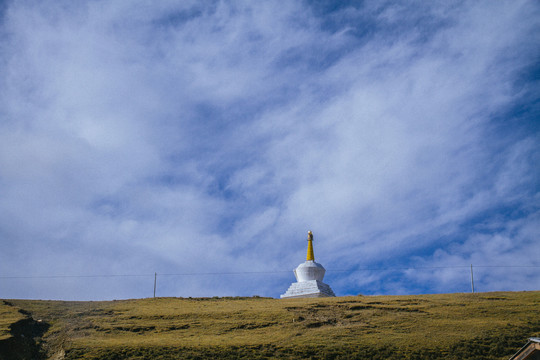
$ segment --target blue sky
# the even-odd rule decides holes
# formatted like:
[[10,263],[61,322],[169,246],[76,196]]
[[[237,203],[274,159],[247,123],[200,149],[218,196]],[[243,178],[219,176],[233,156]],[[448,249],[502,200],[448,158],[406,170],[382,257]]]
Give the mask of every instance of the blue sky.
[[[224,275],[158,276],[158,296],[280,296],[294,279],[291,270],[305,259],[307,230],[315,232],[315,258],[329,270],[325,279],[338,295],[443,293],[470,291],[470,264],[474,264],[477,291],[540,290],[539,98],[540,50],[540,5],[535,1],[468,2],[320,1],[93,1],[6,1],[0,11],[0,298],[111,299],[152,296],[154,274],[228,273]],[[38,278],[58,275],[141,275],[145,276]]]

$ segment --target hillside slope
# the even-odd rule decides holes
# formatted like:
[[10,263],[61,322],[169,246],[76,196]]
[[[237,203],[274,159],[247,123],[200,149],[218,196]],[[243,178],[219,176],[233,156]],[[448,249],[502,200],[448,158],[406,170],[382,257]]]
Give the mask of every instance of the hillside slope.
[[[7,343],[22,345],[17,339],[35,338],[34,345],[39,346],[43,357],[74,359],[179,359],[220,357],[225,358],[292,358],[337,359],[359,358],[374,359],[507,359],[525,343],[528,337],[540,335],[540,292],[500,292],[495,293],[400,296],[361,296],[311,299],[227,298],[165,298],[96,302],[78,302],[23,300],[8,300],[0,303],[0,314],[10,314],[9,320],[0,322],[0,359],[20,359],[29,355],[12,353]],[[9,329],[10,324],[21,322],[21,316],[26,318],[27,326],[17,333]]]

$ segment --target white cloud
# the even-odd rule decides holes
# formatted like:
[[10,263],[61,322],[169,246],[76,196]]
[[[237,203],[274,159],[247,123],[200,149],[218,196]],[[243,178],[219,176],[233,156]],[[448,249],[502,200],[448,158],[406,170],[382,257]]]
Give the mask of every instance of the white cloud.
[[[410,7],[376,3],[324,13],[311,6],[287,3],[217,3],[213,5],[133,2],[49,3],[10,3],[2,23],[0,103],[0,244],[9,250],[0,255],[2,275],[126,273],[180,273],[284,270],[303,260],[305,231],[312,229],[316,235],[316,256],[329,269],[406,266],[412,263],[456,265],[492,261],[507,264],[513,256],[535,265],[538,257],[528,250],[533,239],[538,134],[496,125],[500,118],[522,116],[522,127],[535,121],[531,116],[511,112],[536,86],[522,75],[534,64],[538,6],[529,1],[496,4],[426,5]],[[429,272],[332,274],[338,293],[461,291],[460,276],[452,268]],[[170,295],[277,295],[287,287],[278,273],[250,283],[241,277],[181,280],[169,278],[162,288]],[[1,297],[37,297],[78,298],[61,286],[28,286],[10,282]],[[65,285],[82,299],[147,296],[129,281],[114,294],[114,287],[101,291],[97,282],[83,290]],[[484,276],[483,289],[516,289],[529,282],[533,273],[523,272],[503,280]]]

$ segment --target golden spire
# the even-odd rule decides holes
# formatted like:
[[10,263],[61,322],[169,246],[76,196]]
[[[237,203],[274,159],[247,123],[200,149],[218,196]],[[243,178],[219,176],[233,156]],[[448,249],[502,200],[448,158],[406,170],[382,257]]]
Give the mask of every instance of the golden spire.
[[308,231],[308,245],[306,261],[314,261],[313,241],[313,233],[310,231]]

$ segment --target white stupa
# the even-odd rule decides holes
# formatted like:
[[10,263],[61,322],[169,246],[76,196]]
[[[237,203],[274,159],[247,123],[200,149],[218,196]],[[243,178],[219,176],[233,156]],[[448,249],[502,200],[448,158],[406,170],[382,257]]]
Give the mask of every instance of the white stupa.
[[287,292],[279,297],[284,298],[295,298],[318,297],[334,297],[335,295],[330,286],[322,282],[326,271],[322,265],[314,261],[313,243],[313,235],[310,230],[308,233],[308,245],[306,261],[298,266],[294,271],[297,282],[292,283]]

